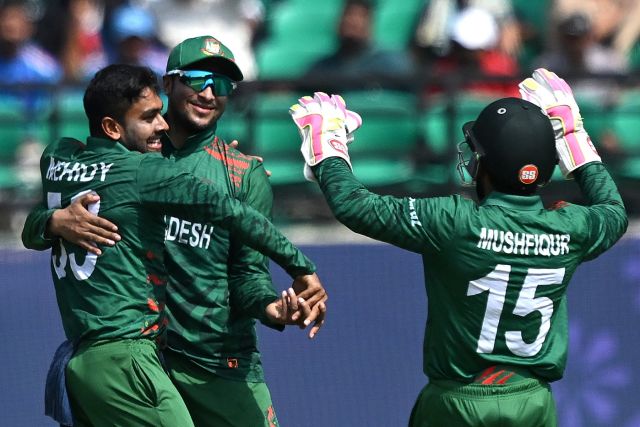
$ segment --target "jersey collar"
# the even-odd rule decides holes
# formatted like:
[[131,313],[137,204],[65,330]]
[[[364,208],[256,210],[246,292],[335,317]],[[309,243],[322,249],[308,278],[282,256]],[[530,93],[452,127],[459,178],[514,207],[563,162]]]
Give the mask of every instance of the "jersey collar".
[[127,152],[130,151],[126,147],[119,142],[107,138],[95,137],[87,137],[87,144],[86,149],[99,154],[102,153]]
[[502,192],[493,191],[481,202],[480,206],[498,206],[516,210],[535,211],[543,210],[544,208],[542,201],[539,195],[523,196],[501,193]]
[[211,142],[215,134],[216,129],[216,125],[213,126],[188,137],[184,145],[181,149],[176,149],[173,145],[167,133],[166,132],[162,138],[162,153],[164,156],[168,156],[172,154],[177,155],[187,155],[199,150]]

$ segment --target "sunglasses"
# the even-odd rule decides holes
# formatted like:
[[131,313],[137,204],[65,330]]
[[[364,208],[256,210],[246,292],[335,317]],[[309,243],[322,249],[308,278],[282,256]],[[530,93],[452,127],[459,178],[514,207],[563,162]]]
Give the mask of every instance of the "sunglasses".
[[178,75],[180,82],[192,88],[195,92],[200,92],[210,86],[216,96],[226,96],[232,93],[237,86],[237,83],[233,81],[228,77],[207,71],[193,70],[172,70],[166,74],[169,75]]

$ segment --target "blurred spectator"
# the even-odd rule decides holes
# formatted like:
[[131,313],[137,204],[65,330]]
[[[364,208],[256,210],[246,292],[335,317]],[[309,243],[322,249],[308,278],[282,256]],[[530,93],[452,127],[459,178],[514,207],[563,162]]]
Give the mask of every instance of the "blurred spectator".
[[264,18],[264,9],[260,0],[146,0],[141,2],[149,7],[158,20],[158,34],[161,41],[171,49],[185,39],[206,34],[211,34],[221,41],[233,51],[236,61],[243,73],[246,80],[253,80],[257,74],[255,59],[252,47],[252,42],[254,33]]
[[592,24],[592,37],[602,45],[609,46],[621,56],[629,56],[632,49],[637,43],[640,32],[640,2],[636,0],[554,0],[553,9],[554,22],[559,22],[576,13],[583,13],[588,16]]
[[[433,71],[435,76],[446,76],[456,78],[466,91],[479,95],[496,96],[504,97],[509,96],[519,96],[517,85],[519,78],[519,70],[517,61],[499,49],[500,28],[491,14],[484,9],[473,7],[469,7],[458,12],[451,24],[448,35],[451,45],[448,54],[435,60],[433,64]],[[429,88],[431,94],[439,88]],[[487,81],[487,77],[496,79]]]
[[621,55],[614,49],[599,42],[590,17],[586,13],[577,12],[566,17],[560,21],[556,30],[557,38],[557,43],[550,43],[553,48],[544,54],[535,61],[537,67],[544,67],[564,76],[572,87],[576,96],[583,99],[587,98],[605,100],[614,93],[615,84],[608,85],[603,79],[592,79],[584,78],[584,74],[622,74],[628,72],[628,60],[626,56]]
[[64,71],[65,81],[79,81],[85,78],[89,69],[96,69],[95,63],[104,63],[103,42],[101,32],[104,14],[104,3],[98,0],[52,0],[48,2],[44,16],[39,23],[36,37],[39,43],[52,54],[60,60]]
[[55,59],[39,46],[32,41],[35,28],[27,9],[22,2],[15,0],[13,1],[6,1],[0,5],[0,73],[3,83],[7,84],[18,83],[58,83],[62,76],[62,69]]
[[[4,85],[35,84],[55,84],[62,79],[62,70],[57,61],[33,41],[35,26],[26,4],[18,1],[6,1],[0,4],[0,74]],[[12,99],[18,102],[25,119],[21,124],[11,123],[11,126],[24,127],[20,140],[2,141],[15,147],[15,157],[12,159],[15,163],[18,176],[22,183],[32,188],[38,173],[38,161],[42,148],[38,136],[38,127],[41,123],[43,109],[48,103],[50,92],[42,89],[6,87],[0,90],[0,96],[9,98],[0,102],[9,104]]]
[[591,30],[592,36],[597,42],[606,44],[613,36],[616,33],[628,10],[636,0],[553,0],[552,9],[553,26],[557,28],[561,22],[573,15],[580,14],[586,15],[591,24]]
[[369,1],[363,0],[347,0],[337,27],[338,48],[335,52],[326,57],[320,59],[311,66],[307,73],[307,77],[336,76],[349,79],[358,79],[364,76],[402,76],[412,74],[413,66],[409,55],[405,52],[386,51],[378,49],[373,43],[372,36],[372,21],[373,7]]
[[102,62],[96,62],[86,77],[91,77],[101,68],[111,63],[120,63],[132,65],[144,65],[149,67],[159,76],[164,75],[169,50],[158,40],[156,20],[151,11],[141,6],[123,5],[113,10],[105,24],[106,33],[110,38],[111,43]]
[[429,64],[431,58],[447,56],[453,48],[450,29],[458,14],[466,8],[477,8],[488,12],[494,19],[498,28],[498,36],[495,45],[496,50],[512,57],[516,57],[521,45],[521,33],[519,23],[515,16],[511,0],[431,0],[426,3],[414,35],[414,45],[421,53],[422,59]]

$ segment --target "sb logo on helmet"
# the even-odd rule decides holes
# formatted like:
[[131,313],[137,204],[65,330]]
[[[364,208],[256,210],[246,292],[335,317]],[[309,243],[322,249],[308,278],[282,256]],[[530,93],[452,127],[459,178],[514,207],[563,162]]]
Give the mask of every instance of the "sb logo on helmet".
[[537,166],[529,164],[522,167],[519,172],[519,180],[524,184],[531,184],[535,182],[538,178],[539,174]]

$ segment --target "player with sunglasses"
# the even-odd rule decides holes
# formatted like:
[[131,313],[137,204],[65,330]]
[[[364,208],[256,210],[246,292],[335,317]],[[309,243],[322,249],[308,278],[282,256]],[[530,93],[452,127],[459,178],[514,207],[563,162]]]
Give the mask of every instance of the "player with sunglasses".
[[[264,377],[256,340],[255,318],[272,328],[264,314],[265,305],[277,298],[271,279],[266,258],[244,245],[232,234],[216,229],[211,236],[211,244],[204,248],[181,242],[174,231],[186,226],[182,218],[169,218],[166,247],[170,259],[169,310],[171,321],[168,334],[168,348],[164,353],[172,379],[185,401],[196,426],[277,426],[278,422]],[[216,135],[217,122],[224,113],[229,96],[243,77],[231,51],[211,35],[186,39],[170,52],[163,86],[168,98],[167,120],[170,128],[163,142],[163,153],[196,175],[218,183],[222,190],[247,203],[266,216],[271,216],[273,194],[262,164],[232,148]],[[309,289],[294,289],[313,306],[321,324],[325,312],[319,312],[327,296],[320,284],[315,282]]]
[[[196,426],[277,426],[278,422],[265,381],[256,339],[255,318],[272,328],[280,329],[284,326],[270,323],[265,308],[279,297],[273,287],[266,257],[244,245],[238,237],[220,228],[178,217],[166,216],[165,260],[169,275],[167,305],[168,317],[168,346],[164,354],[171,377],[186,404]],[[243,77],[231,51],[211,35],[185,39],[171,51],[163,81],[168,100],[168,108],[165,116],[169,129],[162,139],[162,153],[196,176],[214,183],[219,190],[248,204],[267,217],[271,216],[273,195],[265,170],[260,162],[237,151],[216,135],[216,125],[225,110],[228,97]],[[82,211],[81,205],[71,205],[63,225],[53,216],[49,225],[55,230],[68,230],[62,237],[74,243],[93,241],[111,246],[116,238],[112,231],[115,225]],[[297,281],[293,286],[295,293],[311,307],[310,315],[297,313],[292,316],[302,329],[313,322],[309,335],[313,337],[324,323],[326,293],[316,276],[303,276],[309,278],[305,282]]]
[[194,70],[173,70],[167,73],[167,75],[179,75],[179,81],[185,85],[190,87],[196,92],[200,92],[204,90],[208,87],[212,87],[213,93],[217,96],[228,96],[236,89],[237,83],[226,76],[208,71]]

